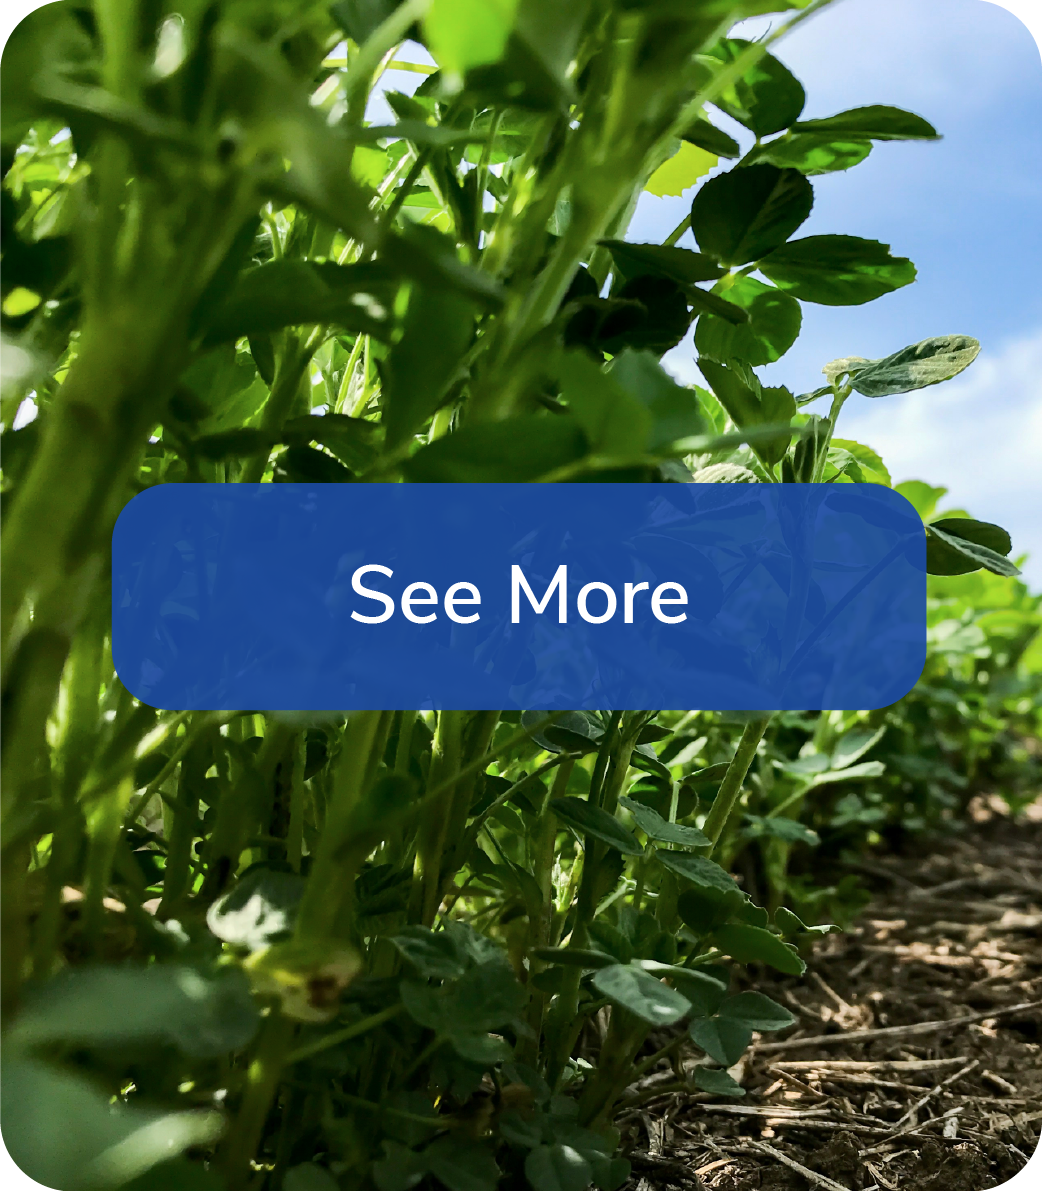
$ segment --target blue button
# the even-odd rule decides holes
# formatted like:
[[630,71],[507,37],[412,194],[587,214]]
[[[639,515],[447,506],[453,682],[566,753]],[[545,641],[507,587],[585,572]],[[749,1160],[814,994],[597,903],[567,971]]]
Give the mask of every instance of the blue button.
[[867,709],[890,705],[907,693],[920,676],[925,658],[925,540],[920,518],[903,496],[877,485],[493,484],[161,485],[139,494],[123,509],[113,533],[113,657],[121,680],[141,701],[166,709],[341,710],[368,709]]

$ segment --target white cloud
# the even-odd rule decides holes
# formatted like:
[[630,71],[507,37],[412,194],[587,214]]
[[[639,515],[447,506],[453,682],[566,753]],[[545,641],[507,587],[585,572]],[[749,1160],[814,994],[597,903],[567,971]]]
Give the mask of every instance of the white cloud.
[[[1025,50],[1034,51],[1032,35],[1015,15],[986,0],[844,0],[808,21],[778,43],[774,50],[804,82],[814,78],[814,87],[809,89],[809,114],[822,115],[836,108],[882,102],[929,109],[942,102],[948,114],[959,116],[980,111],[983,99],[997,104],[1009,90],[1012,72],[1026,64]],[[765,26],[764,20],[747,22],[744,31],[748,37]]]

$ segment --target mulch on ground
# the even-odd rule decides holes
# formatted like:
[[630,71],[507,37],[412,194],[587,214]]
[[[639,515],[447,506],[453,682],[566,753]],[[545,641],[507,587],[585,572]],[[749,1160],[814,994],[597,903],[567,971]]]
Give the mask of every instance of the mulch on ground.
[[1040,829],[1038,808],[1017,823],[997,814],[959,836],[911,843],[905,854],[868,860],[862,870],[876,896],[858,923],[845,934],[825,936],[809,955],[805,977],[762,982],[756,986],[790,1008],[798,1020],[788,1031],[758,1039],[733,1074],[747,1090],[744,1100],[724,1101],[697,1093],[655,1090],[676,1083],[686,1067],[704,1060],[695,1048],[630,1088],[631,1105],[618,1119],[635,1173],[625,1191],[692,1191],[805,1191],[809,1187],[848,1191],[978,1191],[1002,1185],[1026,1164],[1039,1139],[1041,1117],[1040,946]]

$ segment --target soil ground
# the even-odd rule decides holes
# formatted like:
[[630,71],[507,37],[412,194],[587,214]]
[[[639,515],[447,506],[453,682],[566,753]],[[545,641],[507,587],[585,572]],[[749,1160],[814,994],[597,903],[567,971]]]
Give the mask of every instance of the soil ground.
[[[786,1031],[757,1040],[734,1074],[746,1088],[745,1099],[728,1101],[688,1092],[656,1094],[656,1083],[676,1084],[678,1072],[664,1066],[630,1090],[637,1103],[619,1119],[634,1171],[625,1191],[805,1191],[810,1187],[841,1191],[975,1191],[1001,1186],[1026,1164],[1039,1139],[1041,1117],[1040,948],[1041,864],[1039,808],[1015,823],[981,805],[976,822],[961,836],[910,842],[904,854],[868,859],[862,868],[875,897],[854,928],[816,940],[805,975],[756,985],[792,1010],[798,1021]],[[680,1067],[700,1061],[694,1047]],[[858,1037],[865,1030],[888,1032]]]

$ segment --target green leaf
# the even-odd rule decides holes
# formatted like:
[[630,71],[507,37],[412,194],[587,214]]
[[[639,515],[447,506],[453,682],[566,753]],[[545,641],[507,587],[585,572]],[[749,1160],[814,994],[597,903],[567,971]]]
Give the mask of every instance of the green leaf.
[[693,305],[696,314],[711,315],[733,326],[742,327],[749,321],[749,313],[741,306],[721,298],[718,294],[691,286],[687,292],[688,301]]
[[525,1162],[525,1173],[531,1187],[536,1191],[586,1191],[593,1179],[592,1167],[583,1155],[571,1146],[557,1143],[548,1145],[540,1145],[530,1151]]
[[935,487],[924,482],[916,480],[909,480],[894,486],[895,490],[909,501],[924,521],[928,520],[934,512],[940,499],[946,495],[949,490],[945,487]]
[[759,483],[760,481],[755,473],[744,467],[735,464],[721,463],[701,469],[693,474],[691,483]]
[[765,909],[754,904],[750,899],[746,898],[734,916],[735,921],[759,927],[767,927],[769,922],[768,914]]
[[590,835],[627,855],[642,855],[644,850],[633,835],[613,816],[583,799],[575,797],[550,799],[548,806],[563,822],[572,827],[581,835]]
[[750,834],[755,837],[772,837],[791,843],[801,843],[816,847],[821,841],[817,833],[796,820],[779,816],[770,817],[747,815]]
[[288,326],[329,323],[383,338],[389,334],[392,303],[397,282],[384,266],[375,264],[346,265],[279,259],[248,270],[240,276],[222,304],[206,320],[205,343],[211,345],[276,331]]
[[857,392],[873,398],[913,391],[951,379],[969,367],[980,352],[980,343],[969,336],[951,335],[927,339],[882,359],[868,362],[851,374],[850,383]]
[[338,1191],[339,1185],[330,1172],[326,1169],[313,1162],[306,1162],[292,1167],[286,1171],[282,1186],[284,1191]]
[[499,1135],[506,1141],[512,1145],[531,1149],[541,1144],[543,1132],[539,1118],[533,1119],[526,1119],[518,1112],[514,1110],[509,1110],[501,1116],[499,1124]]
[[[569,733],[568,748],[580,747],[587,751],[600,740],[603,734],[603,729],[591,713],[567,711],[558,714],[550,727]],[[565,744],[561,744],[547,735],[548,727],[541,731],[531,730],[533,726],[545,718],[544,712],[526,711],[521,714],[521,724],[529,728],[531,738],[545,750],[556,754],[567,750]],[[585,741],[586,745],[581,745],[580,741]]]
[[450,1042],[455,1052],[463,1059],[478,1066],[491,1067],[511,1059],[513,1052],[510,1046],[502,1039],[490,1034],[455,1032],[450,1035]]
[[35,84],[42,72],[52,72],[57,63],[64,69],[81,67],[95,58],[96,51],[91,38],[71,10],[47,5],[29,11],[12,29],[4,49],[4,67],[0,83],[0,109],[2,113],[2,144],[13,155],[33,122],[45,116],[51,106],[41,99]]
[[742,1055],[751,1041],[753,1030],[743,1022],[719,1017],[694,1018],[689,1025],[689,1036],[709,1056],[726,1067],[732,1066]]
[[404,474],[413,482],[527,482],[582,459],[589,451],[587,440],[578,421],[570,416],[524,415],[495,423],[475,424],[437,440],[419,451],[403,465]]
[[593,1177],[594,1185],[600,1191],[616,1191],[630,1179],[632,1170],[631,1162],[625,1158],[599,1159],[593,1162]]
[[808,934],[824,935],[830,933],[842,933],[842,928],[833,924],[818,925],[809,927],[795,914],[784,907],[780,907],[775,913],[774,920],[775,924],[786,938]]
[[888,729],[885,724],[875,729],[868,727],[855,727],[845,732],[832,750],[829,767],[834,770],[843,770],[852,765],[882,739]]
[[[352,129],[352,139],[362,145],[381,140],[407,139],[416,145],[442,147],[464,143],[481,143],[485,139],[466,129],[459,129],[441,125],[431,125],[420,119],[399,119],[394,125],[374,125]],[[386,156],[382,152],[375,155],[375,168],[382,158],[384,165],[374,169],[374,176],[362,179],[375,187],[382,181],[387,170]],[[363,150],[357,149],[352,165],[357,169],[359,155]]]
[[697,968],[687,968],[659,963],[651,960],[642,960],[637,963],[642,969],[654,975],[670,979],[673,984],[690,1002],[697,1013],[704,1016],[709,1016],[716,1012],[727,992],[727,987],[721,980]]
[[428,1171],[428,1164],[426,1154],[416,1152],[397,1141],[384,1139],[382,1143],[384,1157],[374,1161],[372,1171],[374,1181],[379,1191],[409,1191],[419,1183]]
[[693,285],[698,282],[718,280],[725,271],[713,260],[704,254],[681,248],[656,244],[638,244],[615,240],[607,240],[600,243],[610,252],[615,265],[626,280],[645,275],[664,277],[684,285]]
[[750,321],[737,326],[713,314],[702,314],[696,327],[695,346],[701,356],[724,363],[735,357],[754,367],[773,363],[788,351],[799,335],[802,318],[800,304],[787,293],[748,276],[737,279],[725,292],[728,301],[746,311]]
[[[87,1079],[38,1062],[29,1061],[5,1048],[2,1114],[3,1139],[8,1152],[21,1171],[40,1184],[68,1191],[95,1191],[99,1188],[120,1187],[187,1149],[214,1145],[223,1130],[223,1116],[214,1110],[201,1110],[171,1113],[110,1102],[110,1096]],[[205,1191],[205,1184],[193,1191]]]
[[461,359],[470,345],[474,332],[474,309],[469,300],[451,293],[431,291],[421,288],[411,298],[402,337],[391,349],[381,367],[384,407],[383,419],[389,446],[396,446],[410,437],[437,409],[450,386],[459,375]]
[[239,457],[247,457],[268,452],[273,444],[272,436],[264,431],[243,427],[200,437],[192,442],[190,450],[206,459],[216,461]]
[[862,162],[873,149],[870,140],[835,139],[809,134],[790,134],[759,146],[744,158],[744,164],[764,162],[783,168],[797,169],[806,176],[815,176],[849,169]]
[[414,1021],[450,1041],[457,1052],[477,1063],[494,1064],[505,1057],[501,1046],[488,1038],[488,1032],[508,1024],[524,1006],[525,994],[503,954],[470,968],[461,978],[437,988],[409,978],[400,982],[400,993],[403,1005]]
[[298,874],[257,867],[239,880],[230,891],[213,903],[207,911],[206,920],[210,931],[222,941],[257,951],[289,937],[292,932],[298,906],[303,895],[304,881]]
[[983,568],[997,575],[1016,576],[1022,572],[1005,556],[1012,549],[1009,535],[999,526],[966,518],[944,518],[926,526],[927,540],[927,573],[938,575],[959,575]]
[[612,956],[599,951],[586,949],[563,947],[565,948],[535,948],[531,955],[545,963],[568,967],[579,967],[592,970],[609,966],[615,962]]
[[604,917],[597,917],[589,924],[589,932],[593,944],[612,957],[615,962],[630,963],[634,956],[633,940],[622,930],[618,929],[607,922]]
[[691,855],[687,853],[657,849],[655,853],[656,860],[669,870],[700,887],[728,893],[734,890],[741,892],[733,879],[720,865],[706,857]]
[[241,969],[227,968],[210,978],[192,968],[171,964],[155,964],[147,968],[96,966],[66,970],[32,992],[7,1036],[21,1051],[62,1043],[85,1047],[115,1047],[152,1041],[173,1044],[189,1056],[216,1057],[245,1046],[255,1034],[260,1018]]
[[428,47],[440,66],[450,74],[461,77],[474,67],[496,63],[503,56],[512,27],[518,0],[433,0],[424,19],[424,29]]
[[703,1067],[697,1067],[688,1074],[692,1083],[701,1090],[716,1095],[738,1098],[745,1095],[745,1090],[724,1071]]
[[709,846],[711,842],[699,829],[669,822],[661,817],[654,809],[627,797],[620,797],[619,802],[631,812],[638,827],[649,839],[688,847]]
[[730,890],[722,890],[708,886],[698,885],[683,891],[677,899],[677,911],[686,927],[701,938],[715,928],[732,921],[743,908],[744,894],[739,886],[734,884]]
[[450,290],[487,308],[498,308],[503,302],[503,290],[499,282],[489,274],[460,260],[454,240],[431,227],[408,223],[395,234],[386,236],[381,247],[381,261],[402,275],[411,278],[427,291],[436,292]]
[[171,399],[169,415],[173,422],[194,423],[201,434],[211,434],[239,428],[257,413],[269,396],[269,390],[260,377],[249,353],[236,351],[232,344],[205,353],[182,374],[180,387]]
[[439,979],[452,979],[463,975],[466,969],[465,961],[451,936],[444,932],[435,932],[425,926],[409,925],[391,938],[391,942],[404,957],[412,964],[423,977]]
[[[771,135],[791,126],[802,113],[806,98],[803,86],[780,61],[770,53],[766,53],[714,101],[716,106],[760,137]],[[743,39],[722,39],[709,53],[725,66],[733,62],[753,44]]]
[[837,138],[867,138],[876,140],[941,139],[934,127],[921,117],[898,108],[881,105],[871,105],[843,111],[832,116],[819,119],[801,121],[792,126],[795,132],[822,135]]
[[520,44],[535,60],[564,97],[570,97],[569,69],[582,36],[589,11],[589,0],[578,0],[565,6],[556,0],[519,0],[515,23],[515,31]]
[[743,991],[726,999],[718,1010],[718,1017],[740,1023],[755,1031],[766,1032],[781,1030],[794,1024],[796,1019],[789,1011],[762,993],[751,991]]
[[[743,430],[789,422],[796,413],[796,405],[792,394],[784,387],[762,388],[759,380],[748,367],[737,366],[726,367],[714,361],[699,359],[698,366],[718,399],[734,423]],[[774,466],[786,454],[793,431],[781,429],[777,432],[750,440],[754,451],[767,466]]]
[[707,118],[699,116],[682,135],[682,139],[720,158],[733,159],[740,156],[740,146],[731,136],[711,123]]
[[570,351],[562,357],[558,370],[562,396],[584,431],[594,453],[627,457],[641,453],[646,449],[652,428],[652,415],[641,402],[595,363],[585,352]]
[[338,461],[320,450],[310,447],[292,446],[275,458],[273,482],[306,483],[342,483],[351,482],[354,478],[353,474]]
[[667,1026],[678,1020],[691,1010],[690,1002],[679,993],[636,966],[618,964],[600,969],[592,978],[592,983],[598,991],[642,1020],[653,1026]]
[[644,275],[627,281],[618,293],[613,293],[613,301],[619,302],[622,324],[617,331],[613,325],[614,319],[611,314],[603,320],[598,330],[597,344],[602,350],[616,354],[626,347],[650,349],[661,355],[683,339],[691,322],[689,307],[691,295],[703,292],[679,284],[667,278]]
[[184,1158],[177,1158],[151,1167],[135,1179],[121,1185],[121,1191],[223,1191],[222,1185],[214,1172],[203,1167],[201,1163]]
[[863,304],[915,281],[916,269],[909,259],[890,256],[889,245],[849,236],[829,235],[808,237],[785,244],[759,263],[761,271],[777,285],[801,300],[835,306]]
[[323,416],[307,415],[291,419],[284,424],[281,436],[283,441],[291,445],[305,445],[312,442],[320,443],[333,453],[348,468],[361,473],[374,463],[378,455],[376,440],[380,429],[375,423],[341,414],[328,413]]
[[801,975],[806,966],[794,948],[766,929],[744,924],[727,924],[714,930],[711,937],[714,944],[724,953],[740,963],[763,962],[789,975]]
[[869,761],[854,765],[841,770],[828,769],[815,775],[811,780],[811,786],[817,786],[880,776],[886,771],[883,762],[877,761]]
[[496,958],[484,961],[471,969],[452,986],[448,993],[450,1017],[454,1024],[453,1033],[485,1033],[508,1024],[527,1002],[526,992],[517,979],[505,953],[501,952]]
[[891,487],[891,476],[879,455],[872,449],[855,441],[833,438],[831,447],[847,451],[858,464],[866,482],[882,484]]
[[372,35],[382,22],[393,13],[400,0],[338,0],[331,7],[331,13],[348,36],[360,46]]
[[682,438],[709,433],[710,429],[694,391],[677,384],[661,366],[652,354],[628,349],[616,356],[611,365],[609,375],[648,410],[653,421],[648,443],[649,450],[655,452]]
[[677,152],[654,171],[645,186],[644,190],[656,197],[679,197],[717,165],[717,156],[687,140],[683,140]]
[[501,1172],[488,1145],[457,1136],[447,1136],[436,1140],[424,1152],[428,1169],[450,1191],[495,1191]]
[[728,265],[742,265],[765,256],[789,238],[810,214],[814,199],[812,186],[798,170],[783,170],[767,163],[745,167],[737,167],[708,181],[696,194],[692,209],[692,230],[700,249]]

